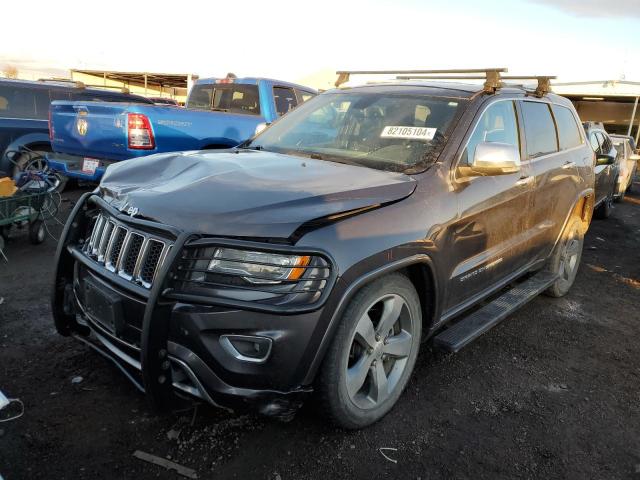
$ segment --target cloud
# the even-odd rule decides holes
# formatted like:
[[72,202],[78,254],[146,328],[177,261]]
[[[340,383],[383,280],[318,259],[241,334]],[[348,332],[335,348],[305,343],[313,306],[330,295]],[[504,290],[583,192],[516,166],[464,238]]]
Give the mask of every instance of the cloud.
[[533,3],[554,7],[574,16],[595,18],[602,17],[623,17],[640,18],[640,1],[636,0],[610,0],[606,1],[600,0],[529,0]]

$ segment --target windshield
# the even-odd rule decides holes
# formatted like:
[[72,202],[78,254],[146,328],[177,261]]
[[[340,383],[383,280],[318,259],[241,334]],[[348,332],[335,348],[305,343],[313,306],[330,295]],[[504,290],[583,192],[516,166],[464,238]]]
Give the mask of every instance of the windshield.
[[460,105],[465,100],[409,94],[345,92],[322,94],[310,100],[285,116],[253,140],[247,147],[294,154],[308,155],[315,158],[346,162],[379,169],[411,173],[425,169],[435,160],[443,147]]
[[194,85],[187,100],[186,107],[191,109],[223,111],[234,113],[260,115],[260,109],[258,89],[257,85],[231,84],[198,84]]

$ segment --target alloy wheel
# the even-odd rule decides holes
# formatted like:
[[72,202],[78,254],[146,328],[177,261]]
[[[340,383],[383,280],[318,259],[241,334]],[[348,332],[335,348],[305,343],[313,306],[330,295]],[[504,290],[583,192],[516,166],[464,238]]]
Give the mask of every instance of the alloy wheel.
[[561,259],[559,272],[562,279],[567,281],[571,281],[574,275],[578,265],[578,261],[581,247],[581,243],[579,233],[575,228],[569,232],[569,237],[566,239]]
[[415,323],[405,300],[398,294],[388,294],[373,302],[359,319],[351,341],[346,374],[347,392],[352,402],[361,409],[370,409],[377,407],[393,393],[407,365],[407,361],[411,351]]

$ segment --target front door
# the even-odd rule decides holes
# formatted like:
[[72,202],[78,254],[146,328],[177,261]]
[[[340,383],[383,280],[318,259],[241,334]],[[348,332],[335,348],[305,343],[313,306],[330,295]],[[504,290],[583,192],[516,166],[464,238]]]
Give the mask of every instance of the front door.
[[[443,252],[449,257],[450,277],[445,310],[452,311],[480,295],[527,264],[528,260],[525,256],[530,228],[529,213],[531,208],[533,180],[528,162],[524,161],[519,172],[512,174],[463,178],[456,184],[459,216],[452,229],[453,241],[450,252]],[[501,100],[490,105],[479,118],[460,160],[460,164],[471,163],[477,143],[494,142],[510,144],[520,148],[520,135],[514,102],[510,100]]]

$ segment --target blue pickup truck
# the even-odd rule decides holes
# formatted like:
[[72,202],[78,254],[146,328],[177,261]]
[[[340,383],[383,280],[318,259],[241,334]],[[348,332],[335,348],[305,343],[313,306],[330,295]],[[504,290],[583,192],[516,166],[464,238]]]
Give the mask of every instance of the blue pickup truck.
[[203,79],[196,82],[189,93],[185,109],[172,106],[109,103],[56,101],[51,104],[50,132],[54,153],[47,155],[49,167],[63,175],[87,181],[99,181],[108,165],[115,162],[161,152],[230,148],[250,138],[266,126],[301,103],[314,96],[318,92],[307,87],[276,80],[256,78],[240,78],[230,75],[220,79]]
[[42,80],[36,81],[0,79],[0,171],[12,177],[21,169],[30,168],[39,169],[43,153],[51,151],[48,120],[50,101],[61,100],[87,102],[126,102],[152,105],[152,101],[143,97],[122,92],[88,87],[80,82],[57,80]]

